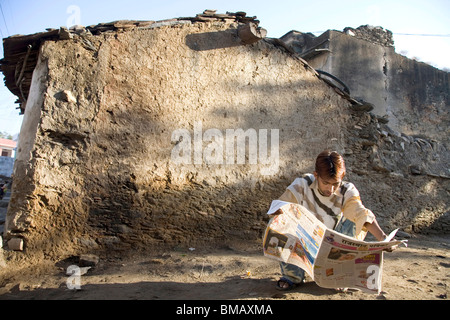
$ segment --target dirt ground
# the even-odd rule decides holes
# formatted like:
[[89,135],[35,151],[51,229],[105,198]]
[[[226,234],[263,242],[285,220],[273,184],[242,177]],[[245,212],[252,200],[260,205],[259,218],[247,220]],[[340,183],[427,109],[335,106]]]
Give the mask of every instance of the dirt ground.
[[397,300],[447,300],[450,281],[450,236],[441,237],[431,236],[413,236],[409,241],[407,248],[401,247],[391,253],[385,253],[382,293],[378,296],[350,289],[345,293],[319,287],[309,277],[303,285],[289,292],[281,292],[275,289],[276,280],[280,277],[278,263],[263,256],[260,242],[227,244],[214,248],[174,248],[170,250],[135,253],[119,253],[100,258],[99,263],[81,276],[79,289],[69,289],[67,284],[74,286],[66,272],[68,267],[76,262],[76,258],[69,258],[63,261],[26,268],[20,271],[3,273],[0,284],[0,300],[44,299],[59,300],[97,300],[101,299],[144,300],[269,300]]

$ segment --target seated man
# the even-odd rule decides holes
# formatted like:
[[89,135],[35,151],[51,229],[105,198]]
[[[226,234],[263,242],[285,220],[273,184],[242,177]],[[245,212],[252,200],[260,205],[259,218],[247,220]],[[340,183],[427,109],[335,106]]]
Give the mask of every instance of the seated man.
[[[352,183],[342,181],[346,172],[344,160],[342,156],[336,152],[326,150],[319,154],[316,161],[314,174],[307,174],[300,178],[296,178],[293,182],[281,196],[279,200],[300,204],[310,210],[322,222],[329,228],[363,241],[368,231],[372,234],[380,241],[385,239],[386,235],[377,223],[375,216],[370,210],[364,207],[360,199],[358,191]],[[282,277],[277,283],[277,288],[281,290],[289,290],[300,284],[304,281],[304,270],[294,265],[280,262]]]

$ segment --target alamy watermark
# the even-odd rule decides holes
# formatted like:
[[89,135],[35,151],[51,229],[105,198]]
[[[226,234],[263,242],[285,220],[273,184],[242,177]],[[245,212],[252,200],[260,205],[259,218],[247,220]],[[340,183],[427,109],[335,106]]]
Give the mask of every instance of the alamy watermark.
[[75,5],[71,5],[67,7],[66,12],[69,15],[66,21],[66,25],[68,29],[73,26],[76,25],[81,25],[81,10],[79,6]]
[[279,129],[260,129],[258,130],[251,128],[245,130],[240,128],[236,129],[226,129],[222,131],[215,128],[206,129],[203,133],[203,125],[201,121],[196,121],[193,126],[193,134],[187,129],[177,129],[172,132],[171,141],[175,144],[171,153],[171,161],[176,164],[213,165],[258,165],[261,175],[274,175],[278,172],[279,166]]

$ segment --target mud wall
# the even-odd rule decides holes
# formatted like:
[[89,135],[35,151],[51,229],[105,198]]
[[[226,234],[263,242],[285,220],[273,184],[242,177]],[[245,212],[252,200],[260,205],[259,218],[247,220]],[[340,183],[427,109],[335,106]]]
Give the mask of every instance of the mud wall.
[[13,191],[7,218],[5,237],[23,237],[27,254],[58,255],[101,248],[111,249],[144,248],[161,243],[191,245],[200,242],[225,242],[229,239],[254,239],[261,236],[267,221],[265,214],[272,199],[280,195],[297,174],[312,171],[314,158],[324,147],[343,151],[346,122],[349,117],[348,104],[300,61],[282,49],[266,41],[243,46],[237,36],[238,23],[206,22],[177,24],[158,28],[84,36],[82,40],[45,41],[41,47],[27,104],[15,172]]

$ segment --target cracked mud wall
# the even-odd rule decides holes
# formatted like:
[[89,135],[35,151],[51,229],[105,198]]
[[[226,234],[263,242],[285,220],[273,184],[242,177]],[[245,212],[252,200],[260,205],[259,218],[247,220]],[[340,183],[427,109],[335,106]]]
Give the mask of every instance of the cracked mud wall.
[[[349,118],[348,103],[321,81],[297,59],[283,50],[266,41],[244,46],[237,38],[237,23],[191,23],[153,29],[85,36],[82,41],[69,40],[47,41],[42,45],[25,114],[23,132],[30,132],[21,144],[10,206],[8,211],[6,237],[23,237],[27,255],[54,256],[96,249],[139,249],[163,243],[190,245],[197,243],[225,242],[229,239],[255,239],[261,236],[267,221],[266,212],[269,205],[299,173],[312,171],[315,156],[325,148],[344,150],[346,122]],[[191,133],[192,141],[200,123],[203,135],[210,128],[225,135],[228,129],[279,130],[279,161],[276,172],[270,175],[261,174],[268,164],[250,162],[248,153],[244,164],[173,163],[171,156],[177,141],[172,138],[176,129]],[[212,141],[203,136],[203,152]]]

